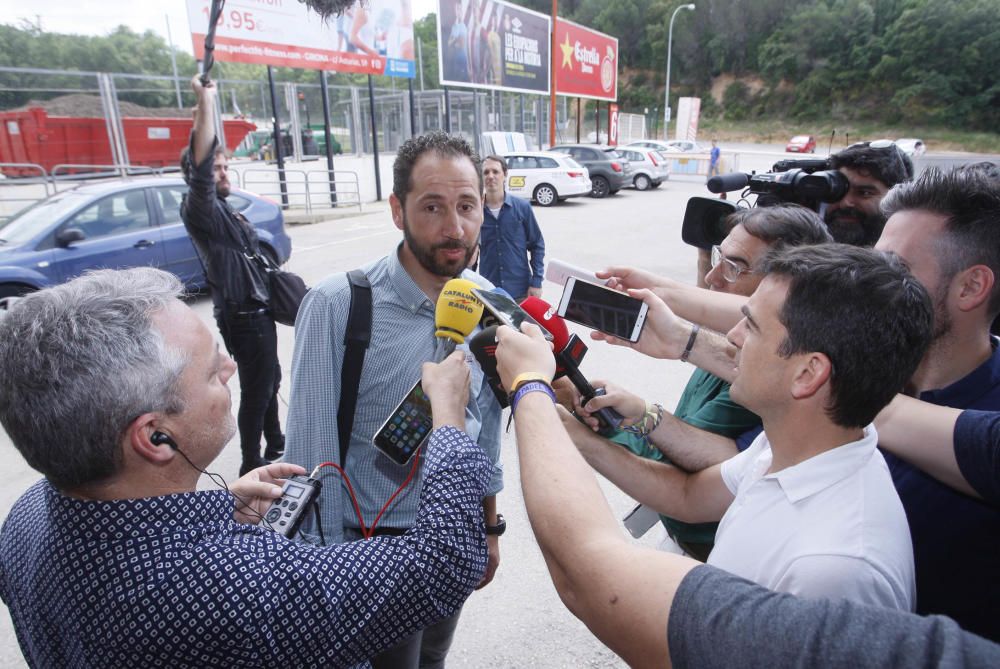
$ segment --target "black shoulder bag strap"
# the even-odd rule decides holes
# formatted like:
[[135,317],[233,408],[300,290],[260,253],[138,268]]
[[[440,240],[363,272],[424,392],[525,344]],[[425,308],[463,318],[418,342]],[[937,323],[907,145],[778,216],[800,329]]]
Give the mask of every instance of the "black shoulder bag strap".
[[346,458],[353,426],[364,358],[371,338],[372,322],[372,304],[371,285],[365,273],[359,268],[346,273],[351,289],[351,298],[344,341],[345,347],[341,373],[340,400],[338,411],[338,430],[340,466],[346,469]]

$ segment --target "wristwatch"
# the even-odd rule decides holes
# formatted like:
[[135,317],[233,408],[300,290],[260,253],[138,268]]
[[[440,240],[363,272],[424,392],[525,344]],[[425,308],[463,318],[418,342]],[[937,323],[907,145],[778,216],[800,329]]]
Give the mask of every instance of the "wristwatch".
[[485,531],[486,535],[498,536],[503,535],[506,530],[506,523],[503,515],[498,513],[497,516],[497,525],[485,525]]

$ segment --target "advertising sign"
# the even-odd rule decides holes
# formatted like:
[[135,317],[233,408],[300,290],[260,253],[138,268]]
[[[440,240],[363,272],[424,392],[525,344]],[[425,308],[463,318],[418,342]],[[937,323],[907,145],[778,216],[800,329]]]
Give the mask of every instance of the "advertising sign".
[[[216,30],[214,58],[219,61],[236,62],[413,78],[415,74],[413,28],[410,0],[370,0],[363,5],[357,4],[340,17],[332,17],[326,22],[297,0],[227,0]],[[195,57],[200,60],[204,58],[204,40],[209,20],[211,0],[186,0]]]
[[692,97],[680,97],[678,104],[678,112],[675,132],[677,140],[697,140],[697,135],[700,116],[700,98]]
[[550,56],[549,39],[551,21],[549,17],[500,0],[438,0],[438,43],[441,85],[507,90],[512,92],[549,93]]
[[619,106],[613,103],[608,105],[608,126],[609,130],[608,137],[608,144],[611,146],[617,146],[619,142],[619,134],[620,130],[619,123]]
[[557,94],[602,100],[615,101],[617,97],[618,39],[560,18],[556,21],[556,67],[555,78]]

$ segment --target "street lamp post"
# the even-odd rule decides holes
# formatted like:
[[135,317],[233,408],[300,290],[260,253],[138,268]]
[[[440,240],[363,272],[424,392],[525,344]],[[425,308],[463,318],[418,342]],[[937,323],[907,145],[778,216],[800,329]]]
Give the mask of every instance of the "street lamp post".
[[669,124],[671,117],[671,109],[669,99],[671,55],[672,41],[672,34],[674,21],[678,12],[683,9],[692,10],[696,8],[694,4],[685,4],[677,7],[672,14],[669,25],[666,74],[665,102],[664,123],[664,139],[669,141]]

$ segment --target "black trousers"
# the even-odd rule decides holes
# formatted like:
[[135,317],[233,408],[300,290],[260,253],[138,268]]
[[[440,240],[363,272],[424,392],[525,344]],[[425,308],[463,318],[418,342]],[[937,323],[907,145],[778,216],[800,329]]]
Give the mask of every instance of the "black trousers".
[[240,404],[237,421],[240,437],[243,466],[247,468],[261,464],[261,434],[265,437],[267,444],[277,446],[281,444],[283,439],[278,414],[278,390],[280,385],[281,373],[277,352],[276,325],[267,310],[246,313],[230,313],[217,319],[227,349],[237,363],[240,382]]

